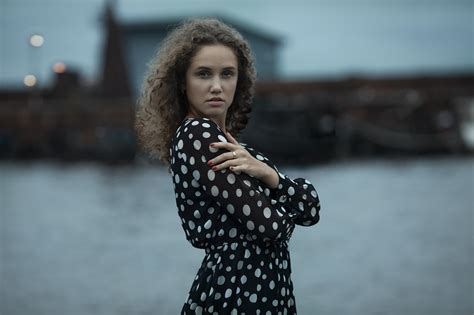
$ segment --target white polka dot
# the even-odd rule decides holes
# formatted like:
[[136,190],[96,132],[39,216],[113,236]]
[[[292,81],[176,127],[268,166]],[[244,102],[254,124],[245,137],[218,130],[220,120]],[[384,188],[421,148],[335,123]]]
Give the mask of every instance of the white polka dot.
[[209,138],[210,137],[210,133],[208,132],[204,132],[202,136],[205,138]]
[[201,213],[197,210],[195,211],[194,212],[194,217],[198,219],[201,217]]
[[314,189],[313,191],[312,189],[311,194],[315,199],[317,196],[317,195]]
[[257,299],[257,295],[255,293],[253,294],[249,297],[250,302],[255,303],[256,303]]
[[225,189],[222,193],[223,198],[227,199],[228,197],[228,193]]
[[192,122],[192,125],[195,126],[199,124],[199,122],[195,120],[195,121]]
[[225,298],[229,298],[232,294],[232,290],[230,288],[226,290],[225,293]]
[[265,217],[266,219],[267,217],[267,219],[271,217],[271,212],[270,208],[266,207],[265,209],[264,207],[263,213]]
[[213,147],[209,147],[209,151],[212,153],[214,153],[218,152],[218,148]]
[[175,178],[175,182],[178,183],[180,182],[180,179],[178,174],[176,174],[174,178]]
[[263,161],[264,159],[261,155],[257,154],[256,157],[258,160]]
[[206,128],[209,128],[210,126],[211,125],[207,123],[203,123],[202,126]]
[[201,146],[201,142],[199,140],[195,140],[193,143],[193,145],[196,150],[200,150]]
[[288,189],[288,193],[290,196],[294,195],[295,191],[293,187],[289,187]]
[[[219,284],[217,285],[223,285],[225,281],[225,280],[224,276],[219,276],[218,279],[217,283]],[[217,292],[216,295],[218,294]]]
[[224,136],[220,135],[218,135],[218,139],[222,142],[228,143],[226,142],[228,142],[226,138]]
[[265,231],[265,227],[262,225],[260,225],[258,229],[261,233],[264,233]]
[[212,185],[211,192],[212,196],[217,197],[219,193],[218,187],[214,185],[213,187]]
[[244,258],[249,258],[251,255],[250,251],[247,249],[245,251]]
[[229,232],[229,237],[234,238],[237,234],[237,229],[235,228],[231,228]]
[[275,231],[276,230],[278,229],[278,223],[277,222],[273,222],[272,227]]
[[241,283],[244,284],[247,282],[247,278],[244,274],[241,278]]
[[235,183],[235,179],[236,179],[234,174],[230,174],[227,176],[227,180],[230,184],[234,184]]
[[201,295],[201,299],[200,297],[201,301],[205,301],[207,296],[206,297],[206,293],[204,291]]
[[269,284],[269,288],[273,290],[275,287],[275,283],[272,279]]
[[213,170],[209,170],[207,174],[209,180],[213,181],[215,178],[215,172]]
[[195,158],[194,157],[190,157],[189,162],[192,166],[193,165],[195,164]]
[[195,224],[191,219],[188,223],[189,228],[192,230],[195,228]]
[[195,180],[199,180],[200,178],[200,174],[198,170],[194,170],[193,172],[193,176]]
[[210,218],[209,221],[208,219],[204,225],[205,230],[206,229],[210,229],[212,225],[212,221]]
[[243,207],[243,211],[244,215],[249,216],[251,211],[250,207],[248,205],[244,205]]
[[256,277],[260,277],[261,275],[261,271],[258,267],[255,271],[255,275]]
[[192,139],[193,138],[193,134],[191,132],[188,136],[189,139]]
[[236,211],[235,210],[233,206],[234,205],[228,204],[226,208],[227,208],[228,212],[232,214]]
[[184,165],[182,165],[181,168],[181,172],[184,174],[186,174],[188,171],[187,167]]
[[182,149],[183,147],[183,140],[179,140],[178,143],[178,149]]
[[241,189],[237,189],[236,191],[236,195],[237,197],[241,197],[242,195],[242,190]]
[[254,221],[248,221],[247,224],[247,228],[250,230],[254,230],[255,226],[253,222]]
[[315,217],[317,212],[316,208],[314,207],[312,207],[311,210],[311,216]]

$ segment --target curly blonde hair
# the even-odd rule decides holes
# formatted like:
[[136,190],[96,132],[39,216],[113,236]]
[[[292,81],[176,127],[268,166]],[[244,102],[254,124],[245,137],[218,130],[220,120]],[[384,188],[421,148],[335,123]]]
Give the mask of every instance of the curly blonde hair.
[[186,19],[174,29],[161,43],[159,49],[148,65],[148,69],[143,82],[140,97],[138,98],[135,125],[140,146],[153,157],[158,158],[169,165],[170,161],[170,146],[175,131],[187,114],[188,106],[185,93],[181,88],[185,83],[185,74],[191,62],[199,47],[205,45],[222,44],[230,48],[235,52],[238,62],[238,78],[236,90],[233,102],[228,110],[226,118],[226,128],[236,137],[245,127],[248,121],[253,97],[256,72],[249,44],[238,31],[219,20],[214,18],[207,18],[197,19]]

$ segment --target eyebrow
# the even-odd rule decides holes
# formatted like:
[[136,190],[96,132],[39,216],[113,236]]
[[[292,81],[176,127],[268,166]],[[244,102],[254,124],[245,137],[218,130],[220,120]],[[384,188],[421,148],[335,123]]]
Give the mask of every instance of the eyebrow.
[[[200,66],[195,69],[196,70],[212,70],[212,67],[204,66]],[[236,70],[236,67],[232,66],[226,66],[228,67],[224,67],[221,69],[226,70]]]

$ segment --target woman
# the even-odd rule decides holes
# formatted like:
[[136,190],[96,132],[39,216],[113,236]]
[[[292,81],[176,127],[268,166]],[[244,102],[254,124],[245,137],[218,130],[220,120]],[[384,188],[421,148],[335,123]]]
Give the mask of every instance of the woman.
[[318,223],[320,206],[316,191],[310,182],[300,178],[292,180],[282,173],[261,153],[234,139],[246,125],[252,99],[255,73],[249,45],[236,30],[216,19],[194,19],[184,22],[168,35],[152,62],[144,84],[137,114],[137,127],[142,145],[170,165],[178,211],[187,240],[195,247],[205,249],[206,254],[182,308],[181,314],[295,314],[296,308],[292,282],[288,242],[296,224],[308,226]]

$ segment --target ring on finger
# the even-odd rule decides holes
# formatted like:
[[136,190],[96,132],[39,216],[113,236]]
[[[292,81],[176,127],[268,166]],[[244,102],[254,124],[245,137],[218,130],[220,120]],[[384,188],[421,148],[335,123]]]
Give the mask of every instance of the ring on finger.
[[235,151],[232,151],[233,156],[234,160],[237,156]]

